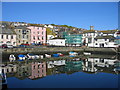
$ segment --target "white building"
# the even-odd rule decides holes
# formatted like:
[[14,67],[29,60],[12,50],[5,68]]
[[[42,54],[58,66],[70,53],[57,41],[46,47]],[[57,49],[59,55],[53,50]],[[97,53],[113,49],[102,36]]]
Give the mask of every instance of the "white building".
[[58,60],[56,61],[48,61],[47,64],[47,68],[53,68],[55,66],[60,66],[65,65],[65,60]]
[[83,33],[83,37],[82,40],[83,38],[83,43],[85,43],[85,45],[89,47],[93,47],[94,45],[94,39],[98,34],[98,32],[96,31],[90,30],[88,31]]
[[48,40],[48,42],[49,45],[60,46],[65,46],[65,39],[59,38],[55,38]]
[[52,28],[54,27],[50,24],[46,24],[45,26],[44,24],[44,27],[48,28]]
[[16,46],[16,37],[17,39],[16,34],[12,29],[4,28],[0,28],[1,29],[3,30],[0,30],[1,31],[3,32],[0,32],[0,45],[4,44]]
[[97,36],[94,40],[93,47],[116,47],[118,45],[115,45],[115,41],[114,43],[115,37],[113,36],[107,35],[109,36]]

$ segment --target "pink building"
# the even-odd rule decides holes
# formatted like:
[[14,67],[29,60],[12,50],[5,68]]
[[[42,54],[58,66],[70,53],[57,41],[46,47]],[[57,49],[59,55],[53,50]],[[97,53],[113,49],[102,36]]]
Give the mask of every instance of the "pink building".
[[30,79],[34,79],[46,76],[46,62],[39,63],[37,62],[32,62],[31,65],[32,69],[31,67],[32,71],[31,76],[29,76]]
[[41,44],[39,43],[44,44],[46,43],[46,28],[42,27],[30,26],[26,28],[32,29],[31,30],[31,43],[34,44]]

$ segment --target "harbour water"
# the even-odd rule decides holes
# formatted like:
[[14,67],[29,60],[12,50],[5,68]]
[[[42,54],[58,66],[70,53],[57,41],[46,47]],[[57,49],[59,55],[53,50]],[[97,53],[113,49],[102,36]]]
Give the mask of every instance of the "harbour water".
[[7,79],[8,85],[7,83],[8,88],[118,88],[118,81],[120,69],[120,60],[118,56],[116,55],[100,55],[98,54],[96,55],[72,57],[62,57],[62,59],[59,57],[55,57],[54,60],[49,60],[49,58],[46,60],[32,60],[18,61],[11,63],[10,64],[8,59],[7,57],[4,63],[1,65],[2,71],[6,73]]

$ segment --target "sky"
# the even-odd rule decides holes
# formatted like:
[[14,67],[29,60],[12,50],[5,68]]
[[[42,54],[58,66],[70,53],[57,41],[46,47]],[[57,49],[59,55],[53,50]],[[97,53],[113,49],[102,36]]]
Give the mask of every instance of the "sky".
[[96,30],[106,30],[117,29],[118,27],[118,2],[2,2],[2,21],[6,21],[21,22],[33,23],[42,24],[51,24],[64,25],[68,25],[80,28],[89,29],[90,25],[94,26],[95,31]]

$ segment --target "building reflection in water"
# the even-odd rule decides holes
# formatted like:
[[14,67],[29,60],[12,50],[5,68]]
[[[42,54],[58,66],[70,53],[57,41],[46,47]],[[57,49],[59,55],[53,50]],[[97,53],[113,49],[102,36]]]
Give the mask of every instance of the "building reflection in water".
[[30,64],[31,68],[32,71],[30,76],[29,77],[30,79],[34,79],[44,77],[46,76],[46,62],[33,62]]
[[29,61],[22,63],[24,62],[20,62],[11,64],[6,64],[8,65],[2,64],[0,65],[0,69],[2,69],[2,73],[3,72],[7,74],[7,77],[17,77],[17,78],[22,80],[28,78],[33,80],[41,78],[46,76],[49,75],[61,74],[62,73],[71,74],[77,72],[94,73],[98,73],[102,72],[109,73],[118,74],[120,71],[120,60],[119,60],[115,58],[98,57],[90,57],[88,58],[80,58],[79,60],[75,60],[75,58],[73,59],[64,60],[48,61],[41,62],[39,61],[32,61],[34,62]]

